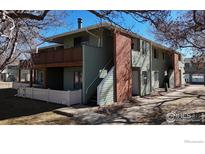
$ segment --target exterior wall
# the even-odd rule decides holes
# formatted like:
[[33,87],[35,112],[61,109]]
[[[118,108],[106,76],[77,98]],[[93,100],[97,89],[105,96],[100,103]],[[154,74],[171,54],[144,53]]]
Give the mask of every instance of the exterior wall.
[[[140,77],[141,81],[140,84],[141,82],[140,89],[141,89],[140,94],[142,96],[149,94],[150,94],[151,90],[150,85],[151,85],[150,74],[150,69],[151,71],[150,67],[151,59],[150,60],[151,52],[150,53],[151,49],[151,48],[150,44],[146,42],[148,46],[146,54],[143,55],[142,52],[142,41],[144,40],[140,40],[140,51],[134,50],[133,48],[132,53],[132,67],[139,67],[140,69]],[[148,77],[147,84],[144,84],[143,77],[142,78],[142,73],[143,71],[147,71]]]
[[[166,59],[167,57],[165,51],[161,50],[162,49],[156,48],[154,47],[152,51],[152,89],[159,88],[164,86],[164,82],[165,72],[167,70],[166,63]],[[154,58],[154,48],[156,49],[158,56],[157,58]],[[158,72],[158,78],[156,82],[154,73],[157,72]],[[165,58],[163,60],[163,53],[165,54]]]
[[93,31],[89,31],[93,34],[95,35],[89,35],[89,45],[91,46],[100,47],[104,47],[106,44],[103,43],[104,40],[103,39],[107,37],[104,30],[97,30]]
[[108,73],[108,74],[102,81],[98,86],[97,89],[97,101],[98,105],[105,105],[110,104],[114,102],[114,66]]
[[105,33],[103,29],[99,30],[93,30],[86,32],[85,32],[74,34],[70,36],[64,38],[64,48],[70,48],[74,47],[74,38],[84,36],[88,36],[89,38],[88,44],[86,45],[97,47],[101,47],[105,46],[103,44],[103,38],[106,36],[104,35]]
[[74,85],[74,72],[82,72],[82,68],[76,67],[72,67],[74,68],[70,67],[72,68],[66,67],[64,69],[63,81],[65,82],[63,82],[64,90],[67,90],[65,91],[70,90],[75,90]]
[[116,100],[118,102],[122,102],[131,97],[132,93],[132,78],[131,59],[131,38],[128,37],[122,34],[116,33],[115,36],[115,68],[116,84],[115,82]]
[[175,88],[175,79],[174,70],[170,70],[168,73],[169,77],[169,80],[170,88]]
[[179,60],[179,68],[181,71],[180,70],[181,74],[181,85],[185,85],[186,84],[185,77],[184,63],[183,57],[182,57],[180,62]]
[[176,53],[175,52],[173,56],[174,70],[174,75],[175,87],[180,87],[181,85],[180,73],[179,68],[179,55]]
[[64,40],[64,48],[70,48],[74,47],[74,39],[70,37],[66,37]]
[[[99,71],[104,68],[105,65],[112,59],[113,55],[113,54],[112,50],[105,50],[104,48],[100,48],[88,46],[83,45],[83,102],[86,103],[95,92],[96,94],[98,84],[100,83],[101,79],[99,79]],[[91,83],[94,82],[93,84]]]

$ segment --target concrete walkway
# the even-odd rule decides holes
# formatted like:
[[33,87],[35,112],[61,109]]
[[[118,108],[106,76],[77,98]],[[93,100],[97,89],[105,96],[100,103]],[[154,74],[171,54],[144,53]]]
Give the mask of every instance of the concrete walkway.
[[130,101],[123,104],[116,104],[108,107],[100,108],[95,108],[73,109],[69,108],[59,109],[60,110],[69,116],[69,115],[79,124],[204,124],[204,122],[201,118],[205,112],[205,87],[200,85],[192,85],[182,89],[178,89],[174,91],[167,93],[163,92],[156,96],[147,96],[143,98],[137,97],[133,97]]

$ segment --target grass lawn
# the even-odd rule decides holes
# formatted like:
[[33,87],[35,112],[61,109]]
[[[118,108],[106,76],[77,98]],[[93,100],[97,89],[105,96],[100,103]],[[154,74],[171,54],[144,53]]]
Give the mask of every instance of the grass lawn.
[[42,101],[29,99],[23,98],[18,97],[14,96],[17,92],[16,90],[12,89],[0,89],[0,120],[2,120],[19,117],[23,116],[27,116],[51,111],[60,108],[65,107],[64,105],[51,103],[46,102]]

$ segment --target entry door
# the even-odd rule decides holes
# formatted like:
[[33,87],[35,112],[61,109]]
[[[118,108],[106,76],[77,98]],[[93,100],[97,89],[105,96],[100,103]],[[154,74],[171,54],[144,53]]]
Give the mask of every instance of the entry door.
[[135,96],[139,95],[140,93],[140,74],[139,70],[133,70],[132,73],[132,95]]

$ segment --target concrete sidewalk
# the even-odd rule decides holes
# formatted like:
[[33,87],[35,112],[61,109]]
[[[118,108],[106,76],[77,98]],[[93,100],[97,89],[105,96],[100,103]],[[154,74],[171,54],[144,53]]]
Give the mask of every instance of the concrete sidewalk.
[[[131,101],[123,104],[116,104],[108,107],[100,108],[86,108],[76,109],[70,108],[58,109],[70,115],[80,124],[169,124],[166,119],[167,114],[172,112],[179,113],[188,113],[190,114],[205,113],[205,87],[197,85],[192,85],[181,89],[177,89],[171,92],[161,94],[157,96],[135,97],[132,98]],[[176,122],[171,124],[192,124],[192,121],[174,121]],[[202,121],[198,121],[197,124],[202,124]]]

